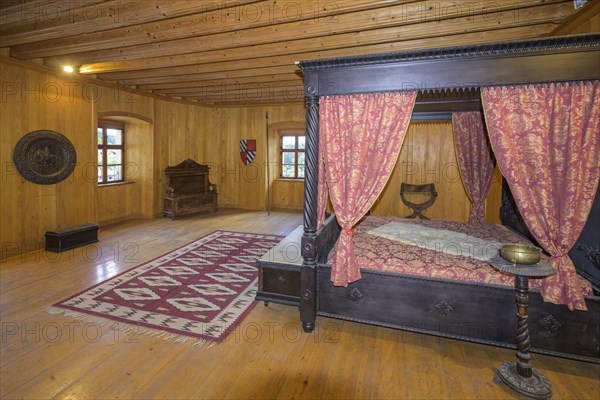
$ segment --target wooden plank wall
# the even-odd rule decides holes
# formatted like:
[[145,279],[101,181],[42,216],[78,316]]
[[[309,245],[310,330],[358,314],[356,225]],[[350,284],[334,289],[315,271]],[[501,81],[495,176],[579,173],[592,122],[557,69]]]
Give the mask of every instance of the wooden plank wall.
[[98,186],[98,224],[104,225],[132,218],[151,218],[154,214],[154,208],[153,143],[153,129],[152,124],[144,123],[127,123],[125,127],[126,137],[125,135],[126,155],[124,173],[127,184]]
[[[154,189],[154,203],[153,212],[156,217],[162,215],[163,203],[162,199],[165,191],[164,184],[164,171],[167,166],[175,165],[189,158],[201,163],[211,164],[214,155],[209,146],[214,139],[213,126],[214,113],[213,109],[188,104],[159,100],[154,101]],[[214,181],[213,170],[209,179],[214,183],[219,183]]]
[[[0,162],[2,169],[0,184],[0,206],[2,210],[2,221],[0,231],[1,258],[44,246],[44,235],[47,230],[67,227],[89,222],[102,225],[135,217],[152,217],[162,210],[162,179],[164,168],[178,156],[177,148],[186,149],[194,148],[193,142],[205,137],[206,129],[196,136],[190,131],[214,111],[204,107],[157,100],[153,97],[136,94],[125,89],[121,90],[74,77],[65,77],[34,66],[2,59],[1,71],[2,93],[0,112],[2,116]],[[12,161],[12,152],[17,141],[28,132],[39,129],[50,129],[61,133],[69,138],[76,148],[77,165],[73,174],[66,180],[55,185],[38,185],[24,180],[17,172]],[[98,188],[96,180],[96,139],[97,117],[109,117],[113,114],[126,119],[127,146],[126,172],[129,184]],[[193,117],[180,119],[182,109]],[[178,146],[168,145],[177,140]]]
[[[20,68],[12,64],[1,63],[0,78],[2,85],[0,112],[2,116],[1,131],[0,162],[2,173],[0,181],[1,237],[2,255],[22,251],[25,245],[29,250],[43,245],[45,231],[61,227],[97,221],[95,171],[90,179],[86,174],[86,164],[96,158],[96,144],[91,134],[94,123],[93,105],[81,90],[77,90],[72,80],[46,74],[33,69]],[[51,185],[40,185],[24,180],[16,170],[12,160],[13,150],[18,140],[27,133],[41,129],[53,130],[64,135],[73,143],[77,153],[77,165],[72,175],[62,182]]]
[[[375,203],[371,210],[372,215],[381,216],[397,216],[401,217],[410,215],[412,211],[402,203],[399,193],[401,182],[417,184],[434,183],[438,196],[433,206],[423,213],[431,219],[438,219],[460,221],[468,221],[471,206],[460,177],[454,144],[452,126],[451,122],[410,123],[397,163],[391,177],[379,198]],[[498,170],[494,178],[487,203],[487,218],[490,223],[499,223],[499,215],[500,199],[498,187],[501,191],[501,178]],[[424,201],[425,197],[415,195],[406,197],[417,203]]]
[[[468,214],[468,201],[461,182],[453,146],[451,123],[412,123],[409,127],[393,172],[391,177],[379,198],[372,208],[371,213],[378,216],[405,216],[411,213],[410,209],[402,203],[399,194],[401,182],[419,184],[434,183],[439,195],[434,205],[424,213],[430,218],[437,219],[450,219],[462,221]],[[411,197],[416,202],[422,202],[424,197]]]
[[[218,185],[220,206],[265,210],[266,206],[266,114],[268,110],[271,123],[304,120],[304,108],[302,104],[261,107],[212,108],[160,99],[110,87],[52,73],[44,69],[2,59],[1,141],[0,161],[2,166],[0,206],[2,210],[1,238],[2,257],[44,245],[44,233],[49,230],[90,222],[103,225],[131,218],[161,216],[164,187],[164,169],[189,157],[212,166],[210,180]],[[12,152],[18,139],[27,133],[38,129],[50,129],[62,133],[72,141],[77,151],[78,165],[69,179],[56,185],[39,185],[23,180],[12,163]],[[94,134],[100,114],[104,119],[114,115],[126,120],[127,144],[126,169],[129,184],[98,188],[96,181],[96,143]],[[239,139],[256,139],[258,147],[255,163],[248,168],[242,164],[239,154]],[[285,189],[274,192],[272,207],[290,207],[289,192]],[[292,197],[302,208],[302,183],[295,183]],[[277,154],[271,154],[274,163]]]
[[292,209],[299,210],[303,209],[304,197],[304,180],[282,179],[280,165],[281,162],[280,149],[281,144],[280,139],[282,134],[286,132],[303,134],[305,130],[304,114],[300,114],[299,108],[296,114],[289,117],[296,120],[275,122],[269,124],[269,145],[271,172],[271,208]]
[[[214,153],[219,155],[218,178],[221,193],[220,204],[248,209],[265,210],[267,206],[267,168],[270,168],[270,179],[272,183],[272,193],[271,204],[272,208],[294,208],[301,209],[303,200],[303,183],[295,183],[286,187],[285,183],[276,180],[278,171],[277,165],[278,155],[276,150],[277,142],[277,132],[272,129],[269,136],[271,145],[269,149],[270,155],[270,162],[267,166],[266,148],[266,130],[267,124],[266,115],[268,111],[269,124],[276,126],[294,121],[303,123],[305,116],[305,111],[302,104],[290,104],[292,105],[248,107],[218,108],[218,125],[214,129],[215,134],[211,145]],[[239,154],[239,143],[240,139],[256,139],[257,147],[257,154],[252,166],[245,166],[241,161]],[[293,204],[289,202],[290,194],[298,203]]]
[[[126,147],[124,172],[127,184],[97,187],[97,201],[98,217],[97,221],[101,226],[127,219],[152,216],[154,199],[152,195],[154,184],[152,172],[154,160],[153,156],[154,138],[153,119],[154,99],[136,94],[126,90],[118,90],[110,87],[86,84],[87,92],[94,93],[94,116],[108,119],[115,118],[125,123],[125,143]],[[92,133],[96,130],[97,122],[95,118]],[[90,165],[95,165],[95,159],[90,161]]]

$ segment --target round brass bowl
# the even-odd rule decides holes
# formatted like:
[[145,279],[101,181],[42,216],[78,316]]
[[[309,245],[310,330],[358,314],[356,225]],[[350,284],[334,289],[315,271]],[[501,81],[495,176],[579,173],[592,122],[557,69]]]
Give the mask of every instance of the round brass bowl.
[[518,264],[524,264],[528,265],[535,264],[539,262],[541,257],[541,249],[537,247],[528,245],[520,244],[506,244],[501,247],[500,251],[500,255],[506,260]]

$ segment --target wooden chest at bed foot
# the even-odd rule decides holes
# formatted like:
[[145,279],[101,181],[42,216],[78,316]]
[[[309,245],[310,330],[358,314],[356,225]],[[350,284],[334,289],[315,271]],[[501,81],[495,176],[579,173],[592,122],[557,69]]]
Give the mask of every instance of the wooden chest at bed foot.
[[52,231],[47,231],[45,235],[46,241],[45,248],[47,251],[60,252],[92,243],[98,242],[98,225],[89,223],[72,227],[54,230]]

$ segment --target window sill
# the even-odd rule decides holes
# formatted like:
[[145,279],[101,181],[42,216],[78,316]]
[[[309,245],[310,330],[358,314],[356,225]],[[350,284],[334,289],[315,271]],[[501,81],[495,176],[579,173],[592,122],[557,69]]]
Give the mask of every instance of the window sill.
[[116,186],[125,185],[136,183],[138,182],[136,181],[125,181],[121,182],[107,183],[98,184],[98,186],[99,188]]

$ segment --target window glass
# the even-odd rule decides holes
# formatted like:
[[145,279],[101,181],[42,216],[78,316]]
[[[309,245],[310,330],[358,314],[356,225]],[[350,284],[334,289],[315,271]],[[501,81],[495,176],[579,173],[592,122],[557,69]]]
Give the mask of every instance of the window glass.
[[108,182],[112,182],[121,181],[122,179],[122,172],[121,174],[122,169],[120,165],[116,165],[112,166],[108,166],[107,169],[107,180]]
[[295,166],[293,165],[283,165],[282,168],[282,177],[287,178],[294,178],[295,176]]
[[124,138],[124,128],[120,126],[118,122],[106,121],[99,121],[97,134],[98,136],[98,183],[101,184],[117,182],[124,180],[123,173],[123,166],[125,161]]
[[122,150],[118,149],[108,149],[107,152],[107,165],[123,164],[122,163]]
[[120,145],[123,143],[122,140],[122,130],[118,129],[113,129],[109,128],[105,131],[107,131],[107,144],[112,145]]
[[294,136],[283,136],[282,139],[282,148],[285,149],[294,149],[296,145],[296,137]]
[[305,149],[305,136],[299,136],[298,139],[298,148],[301,149]]
[[281,178],[304,179],[305,149],[305,136],[301,135],[283,134],[281,138],[280,163],[281,161]]
[[296,162],[295,158],[296,154],[295,152],[283,152],[283,164],[293,164]]

